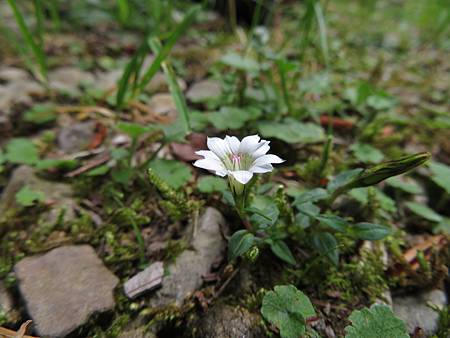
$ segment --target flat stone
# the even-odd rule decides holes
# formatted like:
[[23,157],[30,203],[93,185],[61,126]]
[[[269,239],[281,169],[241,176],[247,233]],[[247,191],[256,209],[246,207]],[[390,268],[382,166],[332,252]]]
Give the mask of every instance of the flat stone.
[[427,306],[427,303],[431,303],[441,308],[447,304],[447,298],[445,293],[441,290],[431,290],[433,291],[426,292],[411,296],[393,297],[393,310],[396,316],[405,321],[409,332],[412,334],[416,327],[421,327],[426,337],[432,336],[438,328],[438,321],[439,317],[438,313]]
[[67,94],[72,96],[76,96],[80,94],[79,89],[81,85],[87,85],[95,83],[95,77],[91,73],[87,72],[75,67],[62,67],[51,71],[48,75],[50,88],[61,93]]
[[253,314],[244,308],[237,306],[232,306],[219,303],[208,310],[206,314],[199,319],[195,324],[194,330],[197,337],[214,338],[224,338],[235,337],[256,338],[267,337],[262,328],[259,324],[261,320],[259,316]]
[[177,111],[175,103],[171,95],[167,93],[157,94],[152,96],[148,103],[148,106],[159,120],[169,122],[174,122],[177,116]]
[[35,173],[34,169],[23,164],[14,170],[9,181],[2,194],[0,200],[0,216],[10,209],[18,208],[19,206],[16,201],[16,193],[25,186],[29,186],[30,190],[43,192],[46,200],[54,202],[52,209],[57,210],[63,208],[67,209],[65,217],[74,217],[73,205],[73,201],[72,197],[73,193],[71,186],[67,184],[52,182],[39,178]]
[[200,102],[204,102],[216,98],[220,97],[221,93],[221,84],[219,81],[207,79],[193,84],[186,93],[186,96],[188,100],[195,103]]
[[62,150],[67,153],[72,153],[81,151],[85,149],[90,143],[94,135],[95,131],[95,121],[89,121],[87,122],[81,122],[66,126],[62,127],[59,132],[57,138],[58,147]]
[[57,248],[43,255],[24,258],[14,266],[14,270],[17,277],[20,292],[25,302],[27,310],[33,321],[39,335],[46,337],[64,337],[86,323],[91,315],[113,309],[115,304],[113,294],[113,290],[119,281],[117,277],[108,270],[97,256],[93,248],[87,245],[76,245]]
[[97,73],[96,80],[94,86],[98,89],[104,92],[106,92],[117,86],[118,82],[121,77],[123,73],[123,69],[115,69],[110,71],[106,72]]
[[21,80],[30,78],[30,77],[27,71],[23,69],[16,67],[3,67],[1,68],[0,69],[0,80],[9,82],[17,80]]
[[149,266],[144,270],[140,272],[128,280],[124,285],[124,291],[128,298],[132,299],[146,292],[154,289],[161,286],[164,272],[163,262],[155,262]]
[[[157,93],[166,92],[170,89],[169,88],[167,81],[166,76],[163,72],[157,72],[152,79],[147,85],[145,88],[146,91],[150,93]],[[177,82],[181,91],[185,90],[187,86],[185,81],[183,79],[179,78],[178,77]]]
[[226,227],[225,220],[221,213],[212,207],[208,207],[200,219],[196,234],[191,243],[192,249],[186,250],[179,255],[174,263],[167,268],[168,274],[163,279],[162,288],[156,291],[155,295],[150,300],[150,305],[154,307],[163,307],[173,303],[179,307],[188,296],[189,296],[203,284],[202,276],[209,273],[213,263],[224,254],[227,242],[222,235],[222,227]]
[[155,338],[157,337],[154,333],[150,332],[146,332],[143,328],[136,328],[138,329],[134,329],[123,332],[117,337],[120,338]]

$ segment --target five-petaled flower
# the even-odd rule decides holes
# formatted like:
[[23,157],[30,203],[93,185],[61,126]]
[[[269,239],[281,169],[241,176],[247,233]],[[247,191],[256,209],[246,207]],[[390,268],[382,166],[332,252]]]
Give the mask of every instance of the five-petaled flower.
[[236,136],[226,136],[224,140],[216,137],[207,138],[207,145],[210,150],[200,150],[195,153],[205,158],[195,161],[194,166],[212,171],[217,175],[223,177],[228,175],[231,187],[235,193],[239,193],[243,191],[243,186],[251,180],[254,174],[259,173],[265,173],[273,170],[272,163],[281,163],[285,161],[275,155],[266,153],[270,150],[269,141],[263,140],[257,135],[245,136],[240,142]]

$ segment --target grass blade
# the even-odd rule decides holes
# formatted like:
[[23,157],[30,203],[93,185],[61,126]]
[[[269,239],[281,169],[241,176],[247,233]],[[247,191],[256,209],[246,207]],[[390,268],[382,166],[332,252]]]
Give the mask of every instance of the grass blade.
[[[163,61],[161,65],[162,67],[168,82],[170,92],[175,103],[178,112],[181,118],[184,135],[188,135],[191,131],[188,108],[186,102],[185,97],[180,88],[175,74],[172,67],[168,61]],[[161,44],[158,38],[154,37],[149,42],[150,47],[155,54],[160,52],[161,48]]]
[[139,91],[143,90],[160,68],[161,64],[167,57],[173,47],[178,40],[186,31],[192,23],[201,7],[202,6],[193,6],[188,12],[185,16],[183,20],[176,28],[170,36],[167,41],[156,56],[155,60],[153,62],[142,78],[138,87]]
[[34,55],[39,66],[40,75],[43,81],[47,83],[47,67],[46,62],[45,55],[42,48],[33,40],[32,34],[26,25],[25,21],[23,16],[19,10],[14,0],[7,0],[12,10],[20,31],[27,45],[31,50]]
[[327,32],[326,23],[322,9],[322,8],[319,1],[316,1],[314,5],[314,10],[319,29],[320,39],[320,43],[324,59],[324,61],[328,68],[329,60],[329,52],[327,36]]

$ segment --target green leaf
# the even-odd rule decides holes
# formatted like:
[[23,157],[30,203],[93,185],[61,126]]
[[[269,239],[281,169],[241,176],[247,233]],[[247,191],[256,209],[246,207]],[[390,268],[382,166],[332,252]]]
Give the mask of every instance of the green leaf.
[[327,232],[321,232],[313,234],[311,243],[314,249],[319,253],[327,256],[333,264],[338,265],[339,261],[339,250],[337,241],[335,237],[331,233]]
[[296,261],[291,251],[284,241],[278,240],[277,241],[273,241],[270,245],[270,247],[273,253],[282,260],[292,265],[296,264]]
[[294,205],[298,205],[309,202],[316,202],[320,200],[326,199],[328,197],[328,193],[325,189],[321,188],[316,188],[302,193],[296,197],[294,201]]
[[215,128],[220,129],[218,130],[237,129],[242,128],[248,121],[256,119],[261,115],[261,111],[257,108],[253,107],[248,107],[244,109],[239,108],[235,107],[222,107],[218,112],[214,112],[207,114],[209,122],[213,124]]
[[291,118],[287,118],[282,122],[260,122],[258,125],[258,129],[263,136],[269,138],[276,138],[289,143],[301,143],[306,144],[311,143],[315,143],[325,140],[325,135],[323,129],[318,125],[311,123],[303,123]]
[[239,230],[232,235],[229,241],[228,246],[228,259],[233,260],[247,252],[253,245],[255,239],[254,235],[246,230]]
[[157,128],[154,126],[144,126],[140,124],[128,122],[118,122],[116,126],[117,129],[122,132],[130,136],[131,138],[135,139],[148,132],[155,131]]
[[320,223],[333,229],[340,232],[345,232],[349,225],[349,223],[344,219],[338,216],[331,214],[321,214],[323,215],[318,215],[314,217],[320,222]]
[[[377,188],[371,187],[375,195],[376,200],[379,202],[381,209],[382,209],[388,212],[394,212],[397,210],[396,203],[394,200],[385,194]],[[363,205],[367,205],[368,203],[369,188],[358,188],[352,189],[349,193],[349,195]]]
[[104,164],[90,170],[83,174],[86,176],[102,176],[106,174],[110,169],[108,165],[106,164]]
[[373,304],[370,309],[366,308],[353,311],[349,318],[353,325],[345,327],[346,334],[345,338],[383,338],[387,337],[394,338],[409,338],[406,325],[401,319],[397,318],[388,306],[379,304]]
[[433,176],[431,178],[436,184],[442,188],[449,194],[450,194],[450,167],[442,163],[432,161],[429,165],[430,168]]
[[274,291],[267,292],[263,299],[261,312],[265,319],[275,325],[280,331],[281,338],[295,338],[302,337],[305,332],[305,325],[308,318],[316,315],[312,304],[307,296],[292,285],[283,285],[281,286],[275,286]]
[[51,104],[36,104],[29,110],[24,113],[24,120],[36,124],[43,124],[54,121],[58,117],[55,110],[55,106]]
[[31,206],[36,202],[41,202],[45,201],[45,196],[44,192],[31,190],[28,186],[24,186],[16,193],[15,197],[17,202],[21,205],[26,207]]
[[[407,178],[402,178],[398,176],[397,176],[389,178],[384,182],[390,186],[399,189],[407,193],[414,194],[422,194],[423,192],[423,188],[414,180],[410,178],[407,180],[408,176]],[[450,176],[450,171],[449,174]],[[449,187],[450,189],[450,184]]]
[[350,182],[356,177],[364,170],[360,168],[357,168],[339,173],[334,179],[330,181],[327,187],[327,190],[331,192],[339,188],[344,186]]
[[77,165],[79,161],[72,159],[46,159],[42,160],[39,160],[36,164],[36,168],[39,169],[43,170],[50,169],[54,168],[62,170],[70,170],[74,169]]
[[265,226],[270,226],[274,224],[278,219],[280,213],[278,208],[275,203],[270,203],[266,208],[262,209],[255,208],[253,207],[248,210],[253,213],[250,218],[251,224],[259,228]]
[[13,138],[6,146],[6,153],[5,158],[10,162],[18,164],[27,164],[31,165],[37,163],[39,159],[38,150],[36,146],[35,146],[33,142],[25,138]]
[[162,159],[156,159],[150,163],[150,167],[154,170],[156,174],[168,184],[175,189],[179,189],[191,179],[192,173],[189,167],[179,161]]
[[199,191],[203,193],[222,192],[226,190],[227,188],[227,184],[225,180],[221,178],[213,176],[209,175],[211,176],[202,176],[198,181],[197,186]]
[[225,55],[220,59],[222,63],[231,67],[234,68],[241,70],[255,73],[259,71],[260,68],[258,63],[254,60],[236,53],[229,53]]
[[113,169],[111,173],[111,177],[115,182],[120,183],[124,185],[127,185],[130,181],[131,178],[133,174],[133,170],[134,169],[126,167],[128,168],[117,168]]
[[116,160],[118,161],[123,159],[129,157],[130,154],[128,150],[123,148],[116,148],[111,150],[111,157]]
[[437,213],[426,205],[415,202],[410,201],[405,203],[406,205],[412,212],[421,217],[432,222],[441,222],[443,218],[442,217],[442,216]]
[[356,158],[360,161],[366,163],[377,163],[383,160],[384,156],[382,152],[372,146],[368,144],[358,142],[353,144],[350,148],[353,152]]
[[358,239],[367,240],[378,240],[382,239],[391,234],[391,229],[387,227],[382,225],[365,222],[361,222],[354,225],[351,229],[352,234]]

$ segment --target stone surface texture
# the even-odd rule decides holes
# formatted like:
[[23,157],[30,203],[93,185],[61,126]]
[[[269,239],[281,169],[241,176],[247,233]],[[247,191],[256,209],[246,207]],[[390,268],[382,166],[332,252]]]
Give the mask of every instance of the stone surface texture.
[[140,272],[128,280],[124,285],[124,291],[128,298],[134,298],[146,292],[156,288],[161,285],[164,273],[164,269],[163,262],[154,262],[144,270]]
[[113,290],[119,281],[117,277],[108,270],[97,256],[93,248],[87,245],[76,245],[57,248],[43,255],[28,257],[20,261],[15,265],[14,270],[17,277],[20,292],[25,302],[27,310],[33,321],[39,335],[46,337],[64,337],[85,323],[92,314],[112,310],[115,304],[113,294]]
[[437,289],[431,291],[409,296],[393,297],[393,309],[396,316],[405,321],[408,329],[409,333],[413,333],[416,327],[420,327],[427,337],[433,335],[438,327],[438,313],[427,306],[427,303],[431,303],[440,307],[441,308],[447,304],[447,298],[445,292]]
[[223,217],[220,212],[213,208],[209,207],[200,218],[198,228],[191,244],[192,249],[186,250],[178,256],[174,264],[169,265],[167,275],[163,279],[163,285],[161,289],[157,290],[150,300],[150,305],[154,307],[161,307],[173,304],[180,306],[184,300],[202,285],[203,281],[202,277],[210,272],[211,266],[219,258],[223,256],[226,246],[226,241],[222,234],[223,229],[226,225]]

